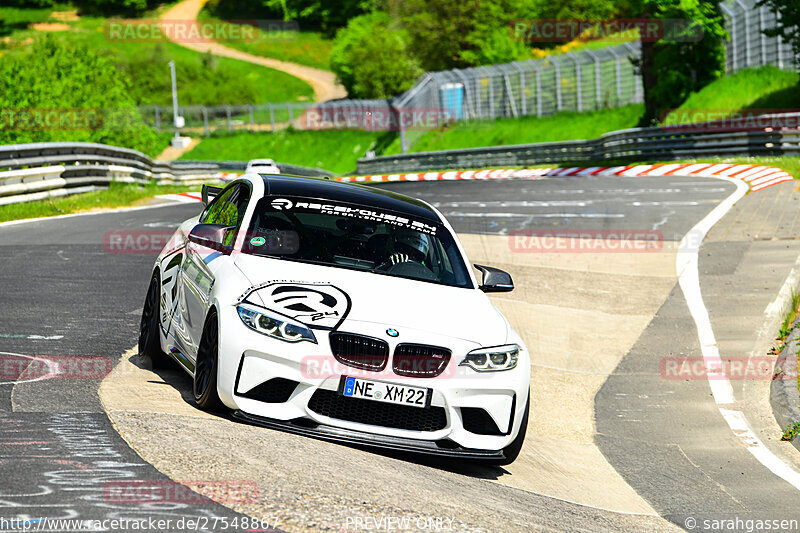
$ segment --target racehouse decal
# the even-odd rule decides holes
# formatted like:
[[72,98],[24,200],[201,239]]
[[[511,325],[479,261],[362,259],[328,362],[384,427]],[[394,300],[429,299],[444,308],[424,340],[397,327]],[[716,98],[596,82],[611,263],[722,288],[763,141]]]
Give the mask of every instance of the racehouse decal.
[[356,218],[369,221],[385,223],[408,228],[432,235],[436,234],[436,226],[410,219],[404,216],[377,211],[363,207],[328,203],[312,202],[301,200],[292,200],[284,198],[276,198],[269,203],[274,209],[279,211],[300,210],[314,211],[328,215],[335,215]]
[[[250,299],[253,294],[257,294],[263,301],[265,308],[274,311],[311,327],[321,329],[334,329],[338,327],[350,311],[350,298],[346,293],[337,287],[327,284],[272,282],[252,289],[245,298]],[[258,306],[257,300],[249,300]]]

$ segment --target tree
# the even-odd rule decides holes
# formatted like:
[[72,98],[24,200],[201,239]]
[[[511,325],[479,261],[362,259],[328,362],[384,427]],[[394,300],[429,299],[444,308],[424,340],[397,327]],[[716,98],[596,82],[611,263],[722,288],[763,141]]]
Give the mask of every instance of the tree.
[[621,4],[626,4],[618,0],[563,0],[556,2],[549,0],[531,0],[531,11],[536,18],[548,19],[594,21],[607,20],[619,14]]
[[800,66],[800,3],[796,0],[761,0],[757,6],[768,6],[778,14],[778,19],[776,27],[764,30],[765,34],[772,37],[779,36],[791,44],[794,54],[795,64]]
[[389,0],[387,6],[388,13],[405,28],[414,44],[414,53],[425,70],[438,70],[512,61],[525,58],[528,53],[526,43],[514,38],[509,24],[512,19],[532,16],[524,0]]
[[422,71],[417,61],[411,56],[409,48],[409,38],[406,32],[395,25],[386,13],[376,12],[352,19],[346,27],[338,32],[335,44],[331,54],[331,68],[348,91],[349,96],[356,98],[386,98],[394,96],[410,88]]
[[103,15],[108,16],[135,16],[140,15],[145,11],[156,6],[159,0],[73,0],[73,3],[81,13],[86,13]]
[[362,14],[368,13],[374,6],[373,0],[211,0],[207,5],[210,12],[216,16],[228,20],[241,20],[250,18],[261,19],[272,19],[279,18],[285,21],[296,21],[302,30],[319,30],[329,36],[333,36],[337,29],[345,27],[350,19]]
[[132,148],[152,155],[163,149],[162,140],[143,120],[130,94],[131,83],[127,76],[117,70],[111,61],[85,45],[68,46],[51,36],[38,40],[25,52],[5,54],[0,62],[0,125],[0,144],[64,141],[96,142]]
[[8,6],[13,6],[27,8],[31,8],[50,7],[54,5],[54,0],[5,0],[4,4]]
[[[661,113],[679,106],[689,95],[724,75],[725,50],[724,41],[727,35],[724,29],[722,17],[714,0],[635,0],[633,7],[635,16],[647,19],[661,19],[665,26],[673,31],[659,41],[647,40],[641,42],[642,53],[637,65],[641,71],[645,103],[645,111],[640,121],[640,126],[650,126],[656,124]],[[685,21],[686,25],[676,28],[672,21]]]

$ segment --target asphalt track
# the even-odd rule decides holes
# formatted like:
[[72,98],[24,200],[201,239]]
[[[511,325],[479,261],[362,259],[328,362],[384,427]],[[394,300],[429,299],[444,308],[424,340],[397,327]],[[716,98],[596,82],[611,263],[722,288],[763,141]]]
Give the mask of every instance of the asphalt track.
[[[693,356],[699,353],[698,337],[679,287],[671,280],[669,294],[634,345],[604,381],[594,401],[594,444],[622,478],[662,517],[622,513],[501,484],[508,472],[349,449],[308,439],[283,439],[257,427],[240,430],[309,453],[278,465],[292,474],[285,485],[320,492],[332,489],[309,481],[316,477],[345,478],[354,464],[378,480],[407,480],[392,502],[391,491],[369,494],[369,486],[338,489],[367,505],[383,498],[381,514],[391,513],[391,506],[429,516],[438,507],[455,518],[456,530],[668,530],[671,523],[692,530],[686,519],[798,519],[797,490],[760,465],[737,440],[720,416],[705,381],[664,380],[658,371],[658,360],[665,355]],[[106,356],[116,366],[136,342],[139,314],[154,254],[108,253],[103,244],[107,231],[169,229],[198,212],[197,203],[1,226],[0,355]],[[100,379],[55,379],[28,381],[3,375],[0,386],[0,519],[41,520],[44,516],[89,520],[105,518],[236,518],[236,512],[215,503],[109,503],[105,491],[110,481],[165,481],[170,478],[150,464],[117,433],[97,395]],[[461,234],[508,235],[520,229],[660,230],[665,241],[675,243],[736,188],[722,180],[672,177],[657,178],[555,178],[527,181],[392,184],[386,187],[434,202]],[[715,327],[747,339],[755,335],[738,319],[759,313],[778,291],[800,251],[795,243],[781,240],[780,227],[755,235],[736,225],[742,209],[758,210],[751,206],[770,190],[743,199],[726,218],[728,238],[714,238],[701,248],[701,282]],[[289,493],[276,502],[287,530],[347,529],[344,523],[332,527]],[[190,433],[168,435],[170,443],[186,447],[170,451],[191,464],[193,443],[202,442],[203,422],[186,423]],[[151,384],[186,391],[188,379],[176,373],[152,376]],[[614,292],[599,304],[611,308],[633,305],[625,293]],[[542,300],[563,298],[566,293],[544,281],[537,288]],[[229,450],[201,450],[219,456],[221,461],[237,462]],[[441,501],[430,501],[431,489],[441,491]],[[709,528],[704,530],[746,530],[742,527]],[[327,470],[302,469],[304,462]],[[484,499],[487,509],[475,508],[475,502]],[[791,183],[773,188],[791,192]],[[223,530],[207,520],[207,530]],[[738,318],[731,326],[723,319]]]

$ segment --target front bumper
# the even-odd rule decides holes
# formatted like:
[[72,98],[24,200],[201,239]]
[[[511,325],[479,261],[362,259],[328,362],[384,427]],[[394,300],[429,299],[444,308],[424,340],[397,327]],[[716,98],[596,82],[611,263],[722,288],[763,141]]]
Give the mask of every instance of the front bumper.
[[[409,378],[391,374],[391,361],[387,372],[373,373],[343,365],[332,356],[327,332],[317,332],[318,344],[304,342],[292,344],[268,338],[245,327],[231,308],[220,330],[220,371],[218,383],[220,397],[227,406],[237,412],[237,418],[260,425],[334,441],[361,444],[375,447],[453,457],[502,458],[502,450],[512,442],[520,430],[530,384],[530,358],[522,343],[518,367],[510,371],[482,373],[458,365],[465,353],[480,346],[470,342],[403,328],[404,341],[449,347],[454,353],[443,375],[433,378]],[[329,401],[338,388],[342,375],[432,389],[431,407],[439,413],[440,424],[415,428],[366,423],[361,419],[325,415],[320,409],[314,410],[314,399],[323,393]],[[244,396],[260,385],[276,379],[296,383],[282,401],[268,402]],[[386,325],[348,321],[340,330],[375,337],[385,337]],[[466,423],[467,413],[482,410],[496,425],[497,431],[491,434],[482,434]],[[320,373],[309,376],[307,363],[312,360]],[[396,346],[389,340],[392,354]]]

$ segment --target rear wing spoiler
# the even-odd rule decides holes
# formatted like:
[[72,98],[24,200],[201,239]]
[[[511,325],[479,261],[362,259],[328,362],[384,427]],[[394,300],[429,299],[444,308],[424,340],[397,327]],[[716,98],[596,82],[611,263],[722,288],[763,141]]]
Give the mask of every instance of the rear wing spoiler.
[[207,206],[223,189],[222,187],[217,187],[203,184],[202,189],[202,200],[203,204]]

